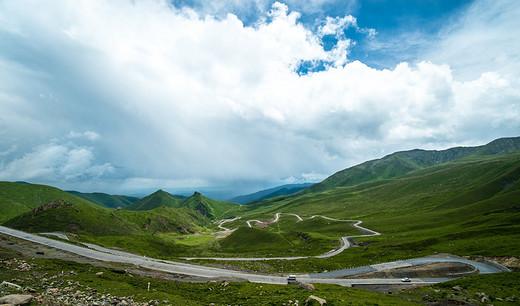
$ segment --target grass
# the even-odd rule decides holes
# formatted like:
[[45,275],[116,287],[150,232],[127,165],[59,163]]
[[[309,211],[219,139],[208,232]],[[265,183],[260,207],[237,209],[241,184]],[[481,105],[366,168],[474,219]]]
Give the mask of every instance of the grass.
[[[99,208],[100,215],[88,213],[95,208],[86,205],[77,213],[72,208],[59,214],[42,215],[41,219],[20,219],[20,228],[33,226],[35,231],[71,231],[71,224],[76,225],[81,239],[106,246],[118,246],[137,253],[171,259],[177,257],[238,257],[318,255],[336,247],[340,236],[358,234],[347,222],[333,222],[320,218],[298,222],[294,216],[282,215],[280,221],[264,228],[245,228],[245,219],[273,220],[275,212],[297,213],[305,218],[318,214],[341,219],[356,219],[365,221],[363,226],[381,232],[382,236],[355,238],[362,245],[326,260],[308,259],[286,262],[271,261],[260,267],[263,271],[277,272],[282,269],[297,272],[332,270],[444,252],[462,255],[518,256],[520,252],[520,216],[520,152],[498,156],[473,157],[410,172],[403,176],[390,179],[380,179],[351,186],[331,188],[320,192],[283,197],[218,211],[223,218],[241,215],[242,219],[223,225],[229,228],[244,226],[226,239],[214,240],[209,234],[196,239],[179,239],[181,234],[192,235],[196,232],[216,231],[216,226],[207,219],[194,218],[199,213],[191,209],[178,214],[172,209],[162,208],[145,212],[113,211]],[[66,217],[74,214],[84,220],[84,224],[76,224]],[[230,265],[243,266],[243,263],[226,262]]]
[[130,235],[143,232],[153,233],[162,232],[187,233],[188,234],[212,229],[213,227],[209,219],[190,208],[181,208],[177,209],[165,207],[161,207],[148,211],[140,212],[121,210],[111,210],[95,205],[87,205],[63,202],[56,204],[51,204],[41,207],[38,211],[26,213],[3,223],[7,226],[32,232],[58,231],[62,232],[93,236],[118,235]]
[[[518,303],[519,299],[514,297],[520,290],[520,272],[513,272],[511,273],[503,273],[479,275],[474,275],[452,281],[410,290],[403,290],[394,292],[390,295],[421,303],[428,302],[432,303],[451,304],[455,304],[463,302],[467,304],[480,304],[484,293],[489,297],[487,304],[500,305],[510,305]],[[508,298],[513,300],[510,302],[506,301]]]
[[183,235],[172,233],[135,233],[131,235],[90,236],[86,235],[78,237],[83,241],[94,243],[109,247],[116,246],[129,251],[153,257],[168,259],[174,259],[178,257],[268,257],[318,255],[338,247],[340,235],[359,234],[358,230],[351,227],[349,222],[338,222],[317,218],[296,223],[296,217],[281,215],[280,221],[265,228],[258,228],[240,227],[229,236],[218,240],[215,235],[207,234],[193,234]]
[[[402,177],[346,187],[339,187],[316,193],[303,195],[294,198],[276,199],[271,202],[264,201],[244,206],[244,216],[234,224],[250,219],[271,219],[275,212],[283,211],[297,213],[303,216],[309,216],[317,213],[335,218],[363,220],[365,227],[379,231],[383,235],[356,239],[363,246],[359,248],[352,248],[332,258],[325,260],[305,259],[286,263],[284,268],[288,271],[305,272],[311,269],[320,270],[329,270],[409,258],[445,252],[460,255],[520,256],[520,246],[517,242],[520,238],[520,153],[515,153],[501,156],[490,157],[454,162],[412,172]],[[261,269],[269,271],[280,271],[282,263],[269,262]],[[324,223],[319,226],[325,231]],[[225,264],[240,264],[229,262]]]
[[[145,302],[152,300],[165,301],[170,305],[208,305],[212,303],[216,305],[281,305],[298,300],[302,304],[311,294],[326,299],[328,305],[394,305],[398,303],[403,305],[412,304],[390,296],[358,289],[346,288],[335,285],[321,284],[315,284],[315,291],[307,291],[296,286],[260,284],[244,282],[208,282],[196,283],[169,281],[127,273],[123,269],[113,268],[94,267],[90,265],[54,259],[25,259],[34,267],[29,271],[12,271],[6,260],[0,261],[0,279],[16,279],[17,283],[23,287],[35,288],[37,294],[46,290],[46,286],[41,285],[46,281],[54,280],[52,287],[63,289],[73,286],[94,296],[106,295],[124,297],[132,297],[134,301]],[[150,283],[150,291],[146,290]],[[103,271],[102,275],[95,274]]]
[[123,208],[139,200],[139,198],[135,197],[120,195],[113,195],[102,193],[97,192],[91,193],[85,193],[74,191],[67,191],[67,192],[75,195],[91,202],[107,208],[114,208],[121,207]]
[[210,219],[220,219],[225,214],[232,214],[236,211],[240,210],[241,204],[213,200],[204,196],[196,191],[191,197],[183,199],[178,198],[162,190],[158,190],[152,194],[126,207],[129,210],[140,211],[151,210],[163,206],[174,208],[188,207],[196,211]]
[[81,198],[54,187],[42,185],[7,182],[0,182],[0,223],[1,223],[21,214],[29,211],[39,206],[58,200],[65,200],[74,203],[80,203],[84,205],[91,206],[95,205]]

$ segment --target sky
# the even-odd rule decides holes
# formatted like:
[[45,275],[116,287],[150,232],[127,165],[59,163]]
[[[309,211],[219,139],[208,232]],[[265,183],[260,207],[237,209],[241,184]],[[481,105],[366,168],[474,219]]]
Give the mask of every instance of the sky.
[[317,182],[342,169],[398,151],[418,148],[438,150],[456,146],[482,145],[497,138],[520,135],[520,1],[506,0],[311,0],[307,1],[233,0],[76,0],[0,0],[0,180],[46,184],[69,190],[118,194],[147,194],[159,188],[178,194],[189,194],[196,190],[219,200],[284,184]]

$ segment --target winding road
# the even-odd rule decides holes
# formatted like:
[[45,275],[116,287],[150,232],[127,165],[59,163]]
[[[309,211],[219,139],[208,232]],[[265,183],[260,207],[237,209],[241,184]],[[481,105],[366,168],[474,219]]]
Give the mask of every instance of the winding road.
[[[340,238],[340,247],[320,255],[312,256],[281,257],[267,257],[247,258],[235,257],[231,258],[213,257],[186,257],[182,259],[188,260],[207,259],[221,261],[256,261],[279,260],[292,260],[310,258],[318,258],[322,259],[331,257],[339,254],[351,246],[351,245],[348,239],[351,238],[365,237],[382,235],[378,232],[361,226],[362,221],[358,220],[352,220],[336,219],[320,215],[314,215],[309,218],[309,220],[314,218],[319,217],[332,221],[341,222],[356,222],[352,225],[362,232],[367,234],[346,236]],[[299,222],[303,221],[304,219],[298,215],[293,213],[288,213],[276,212],[274,218],[275,219],[269,221],[253,220],[247,220],[246,223],[249,227],[252,227],[252,222],[254,222],[266,225],[272,224],[279,221],[281,214],[295,216]],[[225,223],[238,220],[240,217],[219,221],[219,228],[228,232],[236,229],[231,230],[222,226]]]
[[[109,249],[94,245],[88,244],[89,248],[70,244],[63,241],[56,240],[0,226],[0,233],[8,235],[82,256],[100,261],[132,264],[142,268],[171,273],[208,278],[223,278],[243,279],[252,282],[258,283],[287,284],[287,279],[283,276],[261,275],[230,270],[201,266],[151,258]],[[377,285],[402,284],[399,279],[340,279],[334,278],[347,275],[348,271],[352,269],[322,273],[297,275],[297,280],[310,283],[324,283],[335,284],[344,286],[361,285]],[[501,272],[500,269],[467,260],[462,260],[463,263],[468,263],[476,267],[482,273],[492,273]],[[417,279],[413,278],[411,283],[424,284],[441,282],[450,280],[446,278],[428,279]],[[366,269],[381,269],[382,265],[392,267],[404,262],[389,263],[370,266]],[[414,259],[411,263],[406,260],[406,264],[414,265],[425,259]],[[446,259],[430,258],[431,262],[447,261]],[[460,262],[460,259],[450,257],[449,261]]]

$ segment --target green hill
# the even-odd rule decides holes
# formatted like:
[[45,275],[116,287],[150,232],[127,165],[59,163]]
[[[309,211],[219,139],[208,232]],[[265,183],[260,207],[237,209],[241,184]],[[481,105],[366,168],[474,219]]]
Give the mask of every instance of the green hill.
[[222,218],[225,214],[229,215],[240,210],[241,206],[240,204],[233,203],[222,201],[218,201],[205,197],[201,193],[196,192],[191,196],[182,201],[183,206],[189,207],[210,218],[211,219],[218,219]]
[[196,192],[190,197],[183,199],[174,196],[162,190],[158,190],[152,194],[124,208],[128,210],[140,211],[149,210],[162,206],[175,208],[188,207],[211,219],[217,219],[222,217],[226,213],[231,213],[239,210],[241,205],[234,203],[213,200],[204,196],[198,192]]
[[145,210],[149,210],[163,206],[169,207],[176,208],[182,207],[182,199],[176,197],[162,190],[159,190],[139,200],[132,204],[131,204],[124,208],[128,210],[140,211]]
[[240,252],[252,252],[256,254],[270,248],[274,245],[288,245],[285,239],[279,235],[259,229],[246,227],[240,227],[227,237],[221,240],[220,245],[224,250]]
[[412,171],[422,169],[441,164],[473,156],[479,157],[499,155],[514,152],[520,150],[520,137],[513,138],[503,138],[495,140],[483,146],[471,147],[459,147],[438,151],[431,151],[417,149],[413,150],[393,153],[382,158],[365,162],[361,164],[340,171],[321,182],[311,186],[303,191],[303,194],[321,191],[335,187],[353,186],[358,184],[375,180],[393,178],[402,176]]
[[287,184],[280,186],[264,190],[259,191],[251,194],[239,196],[233,198],[228,201],[235,203],[245,204],[273,197],[284,195],[288,195],[293,194],[308,187],[312,185],[311,183],[304,183],[302,184]]
[[[21,213],[12,208],[20,206],[25,213],[6,222],[7,226],[33,231],[61,231],[86,235],[82,239],[108,246],[119,246],[138,252],[169,258],[173,256],[224,254],[231,257],[237,252],[253,256],[257,254],[281,256],[285,255],[314,254],[318,248],[325,250],[335,248],[338,236],[350,231],[345,223],[333,223],[321,218],[297,222],[294,216],[284,216],[280,221],[264,228],[241,228],[226,238],[217,241],[209,232],[217,230],[211,220],[237,216],[243,217],[225,225],[230,228],[245,226],[245,221],[250,219],[271,220],[276,212],[297,213],[305,219],[313,215],[323,215],[334,218],[363,220],[366,227],[381,232],[380,236],[355,239],[361,247],[351,249],[327,260],[311,259],[287,263],[286,269],[304,270],[312,264],[313,270],[345,268],[345,263],[354,266],[444,252],[460,255],[516,256],[520,254],[520,165],[519,138],[503,138],[480,147],[457,148],[441,151],[416,150],[400,152],[341,171],[322,182],[320,189],[313,186],[298,194],[278,197],[244,205],[212,200],[197,192],[183,200],[160,190],[122,210],[109,210],[52,187],[38,185],[7,183],[1,185],[2,207],[13,215]],[[204,231],[206,235],[181,235]],[[277,265],[275,261],[264,265]]]
[[67,192],[87,200],[91,202],[107,208],[116,208],[120,207],[123,208],[140,200],[139,198],[135,197],[120,195],[111,195],[109,194],[96,192],[92,193],[85,193],[74,191],[67,191]]
[[129,235],[146,232],[153,233],[157,232],[192,233],[209,224],[209,220],[197,212],[187,208],[176,209],[167,207],[160,207],[152,210],[139,212],[119,210],[111,210],[90,205],[76,204],[65,201],[59,200],[41,206],[7,221],[2,225],[30,232],[40,232],[55,231],[85,235],[94,236]]
[[73,203],[79,203],[90,206],[95,205],[86,200],[54,187],[43,185],[22,183],[4,182],[0,182],[0,223],[10,219],[16,216],[29,211],[39,206],[59,200],[64,200]]
[[[241,219],[256,218],[272,219],[273,213],[281,211],[297,213],[303,216],[319,214],[337,218],[364,220],[364,226],[382,232],[381,236],[356,239],[370,244],[364,248],[366,258],[374,261],[441,252],[446,252],[464,255],[516,256],[520,255],[520,246],[517,242],[520,238],[520,152],[500,155],[483,155],[475,154],[467,158],[414,171],[400,177],[389,179],[379,179],[345,187],[334,187],[318,192],[308,193],[299,197],[265,201],[260,205],[246,205],[247,213]],[[347,256],[360,256],[358,249],[352,249],[344,254],[338,255],[337,259],[354,260]]]

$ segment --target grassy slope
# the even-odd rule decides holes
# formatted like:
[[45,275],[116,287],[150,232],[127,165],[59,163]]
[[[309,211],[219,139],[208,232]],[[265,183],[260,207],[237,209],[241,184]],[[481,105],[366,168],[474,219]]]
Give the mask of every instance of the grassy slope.
[[96,192],[92,193],[83,193],[75,191],[66,191],[84,199],[91,202],[107,208],[114,208],[121,207],[123,208],[133,203],[137,202],[140,198],[135,197],[120,195],[111,195],[109,194]]
[[[421,287],[410,290],[402,290],[393,292],[391,295],[419,303],[423,303],[427,301],[431,303],[439,303],[439,305],[464,305],[468,304],[475,305],[479,305],[482,300],[482,293],[484,293],[489,297],[488,304],[499,305],[511,305],[519,303],[518,297],[514,298],[520,291],[520,271],[510,273],[487,274],[473,275],[464,278],[451,281],[430,286]],[[506,302],[508,298],[513,300],[513,302]],[[459,287],[458,289],[452,289]]]
[[192,233],[209,224],[209,220],[193,210],[186,208],[176,209],[163,207],[144,212],[138,212],[118,210],[112,210],[92,205],[74,204],[66,202],[58,205],[46,205],[11,219],[3,224],[6,226],[32,232],[58,231],[90,236],[129,235],[140,233],[171,232],[180,233]]
[[[361,219],[366,226],[382,232],[382,236],[356,239],[369,244],[361,248],[352,249],[327,261],[310,259],[303,262],[312,263],[308,266],[318,270],[344,268],[346,262],[351,266],[419,256],[439,252],[448,252],[463,255],[520,255],[520,247],[514,242],[520,238],[520,217],[518,205],[520,198],[520,153],[495,157],[469,157],[463,160],[413,172],[400,178],[374,181],[353,186],[333,188],[322,192],[305,195],[294,199],[275,200],[270,204],[240,206],[244,211],[233,211],[230,215],[246,212],[242,219],[225,225],[230,228],[245,226],[245,219],[272,220],[275,212],[293,212],[308,218],[315,213],[343,219]],[[169,256],[283,256],[316,255],[336,247],[340,236],[358,233],[346,224],[338,222],[329,222],[320,218],[299,222],[292,216],[282,215],[280,221],[265,228],[241,228],[230,236],[215,242],[209,238],[201,238],[189,248],[184,245],[170,252]],[[177,238],[159,236],[156,244],[179,244]],[[298,271],[305,268],[307,264],[295,262],[288,264]],[[273,271],[279,268],[280,263],[273,262]]]
[[138,211],[149,210],[163,206],[177,208],[182,207],[182,200],[162,190],[159,190],[125,207],[125,209],[130,210]]
[[213,200],[203,196],[200,193],[196,192],[191,196],[185,199],[181,199],[161,190],[159,190],[154,193],[126,207],[127,210],[143,211],[152,209],[163,206],[178,208],[183,207],[189,207],[207,217],[211,219],[219,219],[225,214],[232,214],[240,209],[240,204]]
[[223,215],[227,214],[228,215],[233,214],[240,210],[241,206],[240,204],[222,201],[218,201],[205,197],[196,191],[193,195],[183,200],[182,205],[189,207],[212,219],[220,219]]
[[339,237],[347,235],[355,235],[360,234],[358,230],[352,227],[350,222],[340,222],[327,220],[320,218],[308,219],[300,222],[293,216],[285,215],[281,215],[279,221],[271,224],[265,227],[259,227],[254,223],[254,227],[250,228],[246,226],[245,220],[238,220],[225,227],[239,228],[227,237],[219,240],[215,243],[216,247],[206,251],[212,251],[214,256],[229,257],[276,257],[318,255],[339,247]]
[[1,223],[23,213],[27,212],[39,206],[58,200],[63,200],[74,203],[80,203],[89,206],[94,206],[94,204],[76,196],[54,187],[44,185],[16,183],[10,182],[0,182],[0,223]]
[[288,184],[264,190],[259,191],[251,194],[234,197],[229,201],[234,203],[245,204],[260,200],[282,195],[288,195],[293,194],[304,189],[308,187],[313,184],[307,183],[302,184]]
[[[349,187],[332,188],[322,192],[305,195],[294,199],[276,200],[269,204],[265,202],[260,205],[245,205],[244,210],[250,209],[242,219],[272,219],[273,214],[280,211],[298,213],[306,217],[317,213],[333,217],[363,220],[365,226],[380,231],[383,235],[377,237],[359,238],[358,241],[368,243],[361,248],[354,248],[326,261],[309,260],[289,262],[285,268],[303,272],[306,268],[316,265],[316,270],[345,268],[345,263],[353,266],[419,256],[440,252],[447,252],[462,255],[504,255],[520,256],[520,246],[517,242],[520,237],[520,152],[501,156],[471,157],[467,159],[413,172],[400,178],[371,182]],[[271,262],[274,271],[278,269],[281,263]]]
[[[133,300],[141,303],[156,300],[160,303],[165,300],[169,301],[163,305],[282,305],[299,300],[302,306],[305,301],[311,294],[326,299],[328,305],[415,305],[388,295],[371,292],[360,289],[347,288],[335,285],[321,284],[315,284],[316,290],[310,292],[294,286],[280,285],[260,284],[245,282],[210,282],[196,283],[171,281],[131,274],[125,271],[125,267],[115,268],[94,267],[90,265],[54,259],[38,259],[22,258],[34,267],[28,271],[16,271],[11,268],[17,265],[13,259],[0,261],[0,279],[16,279],[16,283],[26,287],[35,288],[36,294],[44,293],[47,287],[41,284],[52,282],[52,287],[65,291],[67,287],[81,292],[99,301],[103,295],[107,299],[132,296]],[[14,289],[5,288],[8,293],[21,294]],[[102,275],[95,274],[102,271]],[[150,285],[150,291],[146,290]],[[309,305],[319,305],[315,303]]]
[[[285,271],[321,271],[412,257],[440,252],[448,252],[463,255],[508,255],[519,256],[520,248],[517,243],[520,231],[519,201],[520,197],[520,152],[501,156],[475,155],[433,167],[413,171],[401,177],[390,179],[380,179],[352,186],[331,188],[324,191],[300,196],[296,198],[280,198],[251,205],[238,206],[240,210],[220,211],[223,217],[244,214],[242,221],[235,221],[234,225],[249,219],[271,220],[275,212],[294,212],[306,217],[316,214],[345,219],[359,219],[365,221],[365,226],[382,232],[382,236],[356,239],[364,244],[362,248],[353,248],[328,260],[310,259],[286,263]],[[283,216],[282,221],[264,229],[240,230],[243,236],[232,237],[228,240],[241,239],[250,245],[240,245],[241,250],[233,243],[225,239],[215,244],[206,235],[191,241],[167,234],[147,235],[126,237],[116,243],[114,236],[96,237],[106,245],[117,245],[124,242],[128,249],[152,255],[158,254],[162,257],[193,255],[231,254],[238,251],[247,252],[263,236],[281,237],[285,239],[270,239],[276,243],[264,247],[264,254],[291,255],[290,250],[300,248],[293,245],[301,238],[298,233],[308,234],[312,238],[330,239],[334,232],[334,225],[329,230],[322,224],[306,226],[304,222],[296,223],[292,216]],[[274,261],[267,264],[266,271],[278,271],[283,262]],[[192,199],[203,196],[195,194]],[[344,235],[338,231],[337,236]]]
[[323,191],[335,187],[341,187],[357,185],[366,182],[382,179],[388,179],[402,176],[412,171],[418,170],[448,162],[465,158],[472,155],[483,156],[491,156],[514,152],[520,150],[520,137],[513,138],[503,138],[495,140],[483,146],[471,147],[458,147],[440,151],[414,150],[398,152],[388,155],[380,159],[372,160],[340,171],[329,177],[323,181],[312,186],[304,190],[301,194]]

